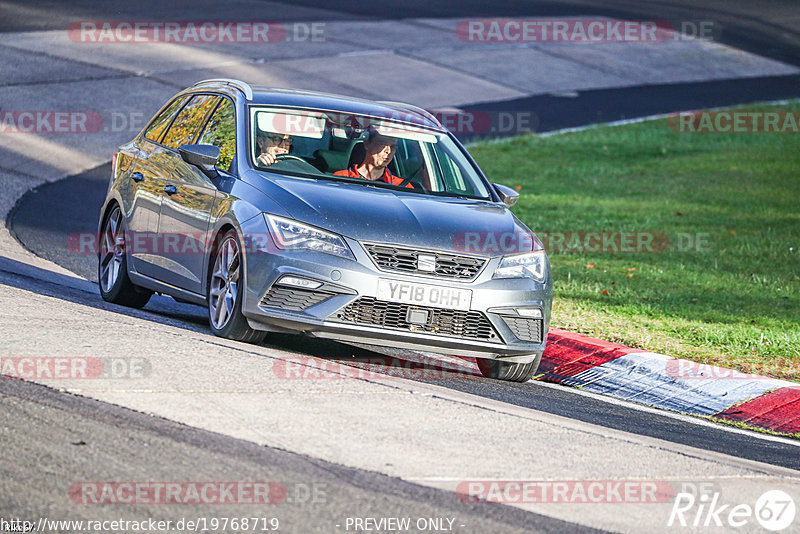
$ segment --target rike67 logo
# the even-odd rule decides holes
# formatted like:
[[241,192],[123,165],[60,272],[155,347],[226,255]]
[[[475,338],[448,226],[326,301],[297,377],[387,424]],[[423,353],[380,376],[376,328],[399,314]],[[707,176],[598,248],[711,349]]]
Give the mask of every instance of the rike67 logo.
[[753,505],[746,503],[731,503],[722,501],[721,492],[682,492],[677,494],[667,523],[667,527],[718,527],[725,531],[745,527],[751,529],[757,525],[769,531],[776,532],[784,530],[794,523],[796,512],[795,502],[789,494],[780,490],[771,490],[762,494]]

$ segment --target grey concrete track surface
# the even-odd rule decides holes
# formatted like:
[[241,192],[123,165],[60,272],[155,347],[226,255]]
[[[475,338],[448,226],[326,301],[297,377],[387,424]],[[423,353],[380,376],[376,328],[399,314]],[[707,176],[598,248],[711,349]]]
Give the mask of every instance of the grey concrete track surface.
[[[712,22],[714,39],[728,45],[757,54],[800,66],[800,10],[793,0],[754,1],[750,0],[657,0],[644,2],[637,0],[576,0],[539,2],[523,0],[508,0],[492,2],[473,0],[432,4],[425,0],[407,0],[396,4],[389,15],[380,3],[365,4],[356,0],[338,0],[326,4],[327,8],[337,13],[344,12],[355,15],[379,18],[442,17],[561,17],[597,15],[630,20],[664,20],[679,28],[681,23]],[[292,4],[313,5],[315,0],[300,0]]]
[[[0,385],[0,410],[3,414],[3,425],[0,429],[4,457],[18,461],[4,463],[0,489],[0,517],[39,521],[45,511],[40,503],[48,503],[45,519],[52,525],[57,521],[141,520],[151,518],[176,524],[183,518],[194,521],[201,517],[260,518],[279,520],[279,532],[331,532],[344,529],[348,517],[378,516],[450,519],[458,532],[594,532],[588,528],[524,511],[486,504],[462,502],[451,493],[409,483],[377,473],[349,468],[294,453],[206,432],[76,396],[64,395],[41,386],[17,380],[1,380]],[[68,491],[75,484],[104,482],[110,479],[136,482],[207,481],[281,484],[271,498],[281,502],[263,505],[242,504],[196,505],[173,504],[109,505],[76,505]],[[221,528],[214,531],[235,532],[246,529]],[[77,532],[82,529],[74,527],[60,530]],[[82,503],[80,492],[74,497]]]

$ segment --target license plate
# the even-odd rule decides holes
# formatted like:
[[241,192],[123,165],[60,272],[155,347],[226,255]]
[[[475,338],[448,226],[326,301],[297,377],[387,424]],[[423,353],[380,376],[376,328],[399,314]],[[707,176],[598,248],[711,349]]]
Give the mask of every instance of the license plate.
[[377,298],[379,300],[440,308],[454,309],[466,311],[470,309],[472,294],[471,290],[441,286],[383,279],[378,279]]

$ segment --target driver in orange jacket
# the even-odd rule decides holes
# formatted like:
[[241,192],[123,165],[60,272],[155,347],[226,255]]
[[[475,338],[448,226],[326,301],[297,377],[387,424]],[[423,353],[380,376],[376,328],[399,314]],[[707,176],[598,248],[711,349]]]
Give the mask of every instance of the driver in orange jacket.
[[[346,176],[352,178],[361,178],[374,181],[378,180],[395,185],[401,185],[405,180],[392,174],[387,167],[394,157],[396,149],[397,140],[380,134],[375,129],[370,129],[370,134],[364,145],[366,156],[361,164],[355,164],[350,168],[334,172],[335,176]],[[406,188],[413,188],[412,183],[406,183]]]

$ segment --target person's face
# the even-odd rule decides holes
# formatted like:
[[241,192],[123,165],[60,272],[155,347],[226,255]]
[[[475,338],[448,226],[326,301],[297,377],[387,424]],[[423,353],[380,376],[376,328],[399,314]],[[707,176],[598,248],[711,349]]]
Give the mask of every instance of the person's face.
[[376,167],[385,167],[391,162],[396,150],[396,141],[390,140],[379,140],[365,147],[367,152],[365,162]]
[[261,154],[266,153],[272,155],[273,157],[282,154],[288,154],[291,144],[291,139],[289,135],[269,134],[261,140],[260,146]]

